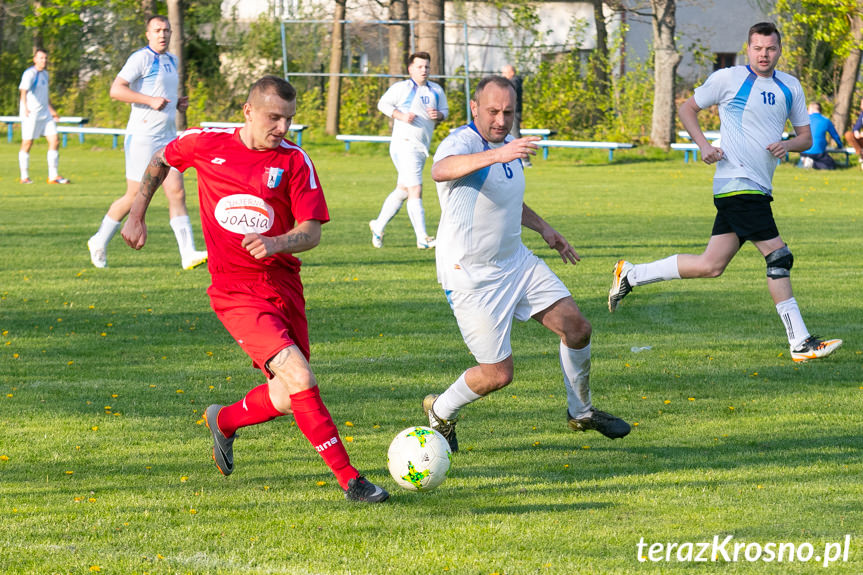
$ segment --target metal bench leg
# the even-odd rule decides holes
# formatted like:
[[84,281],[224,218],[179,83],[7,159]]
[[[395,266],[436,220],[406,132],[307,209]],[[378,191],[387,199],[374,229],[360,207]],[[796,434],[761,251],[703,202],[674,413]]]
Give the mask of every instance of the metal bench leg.
[[67,145],[67,142],[68,136],[66,133],[63,133],[62,138],[62,147],[64,147],[64,149]]
[[608,161],[611,162],[613,161],[613,149],[609,149],[609,152]]
[[549,151],[549,148],[547,147],[543,147],[543,159],[546,160],[547,160]]
[[13,139],[13,124],[14,123],[11,122],[7,123],[7,139],[9,143],[12,143]]

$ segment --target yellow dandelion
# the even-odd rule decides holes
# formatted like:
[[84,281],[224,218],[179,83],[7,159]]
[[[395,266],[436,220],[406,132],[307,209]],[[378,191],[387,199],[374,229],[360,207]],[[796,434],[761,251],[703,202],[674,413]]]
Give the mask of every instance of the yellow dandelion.
[[197,512],[197,510],[193,508],[190,508],[189,513],[192,514],[196,514]]
[[11,398],[14,397],[12,393],[8,393],[6,396],[7,398]]
[[113,398],[117,398],[118,396],[118,394],[112,394],[111,397]]
[[75,501],[73,502],[79,502],[83,501],[83,498],[79,496],[75,496],[73,500]]
[[583,448],[581,449],[589,450],[591,446],[585,445],[581,447]]
[[107,333],[106,332],[102,332],[101,331],[100,336],[105,337],[107,336]]
[[346,421],[345,424],[345,426],[349,427],[353,427],[355,425],[350,421]]
[[96,499],[92,497],[88,499],[88,502],[93,503],[97,502],[96,501]]
[[324,481],[318,481],[316,484],[319,486],[325,486],[326,484],[326,482]]
[[567,469],[571,466],[568,464],[564,464],[564,469]]
[[733,410],[732,411],[736,408],[733,406],[729,406],[729,410]]
[[70,366],[74,364],[74,361],[71,360],[67,362],[67,365]]
[[149,386],[150,388],[154,388],[157,386],[154,384],[150,384]]
[[209,385],[208,388],[209,390],[213,390],[214,388],[214,386],[213,385]]
[[200,419],[196,421],[196,425],[202,425],[206,422],[205,421],[204,419]]
[[671,403],[671,400],[666,400],[668,399],[664,400],[664,404],[666,404],[666,405]]
[[186,482],[188,480],[188,476],[181,476],[180,481],[182,482]]
[[18,359],[19,358],[19,354],[17,353],[13,353],[13,356],[11,356],[15,359]]
[[264,485],[263,488],[266,492],[267,491],[271,488],[267,485]]
[[212,357],[214,355],[212,351],[208,351],[207,350],[206,355]]
[[109,411],[113,408],[109,405],[105,405],[107,406],[104,406],[104,410]]
[[535,441],[533,444],[534,447],[537,447],[541,445],[542,444],[538,441]]
[[354,438],[353,436],[345,436],[345,438],[344,438],[346,442],[353,442]]
[[693,397],[689,397],[688,400],[691,401],[695,401],[695,398]]
[[380,429],[380,425],[376,424],[374,426],[373,424],[373,429]]
[[92,572],[99,572],[101,571],[101,567],[97,565],[93,565],[89,567],[89,570]]
[[0,455],[0,461],[9,461],[10,458],[7,455],[3,454],[4,455]]
[[65,474],[68,475],[73,475],[74,473],[74,471],[70,470],[65,471]]
[[92,426],[91,429],[93,431],[98,431],[99,427],[97,426]]
[[181,389],[177,389],[176,392],[178,394],[183,394],[184,392],[185,391]]

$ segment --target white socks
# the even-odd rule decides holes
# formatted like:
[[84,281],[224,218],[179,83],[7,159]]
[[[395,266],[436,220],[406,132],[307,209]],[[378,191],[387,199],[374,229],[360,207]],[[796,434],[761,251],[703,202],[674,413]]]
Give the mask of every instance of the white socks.
[[95,245],[104,249],[112,238],[121,227],[121,221],[115,221],[106,214],[101,222],[100,227],[96,234],[92,236],[90,241]]
[[375,221],[375,230],[379,235],[383,235],[384,229],[389,222],[399,211],[404,201],[408,196],[407,191],[397,188],[388,195],[383,204],[379,215]]
[[182,257],[190,257],[195,250],[194,238],[189,215],[171,218],[170,225],[174,232],[181,256]]
[[462,373],[454,383],[436,399],[433,406],[434,412],[438,417],[448,421],[452,420],[456,418],[460,409],[466,405],[475,401],[482,397],[471,390],[468,386],[465,380],[465,373]]
[[790,347],[794,349],[804,342],[810,335],[802,318],[796,299],[793,297],[776,304],[776,309],[785,327]]
[[580,349],[572,349],[560,342],[560,362],[566,388],[568,409],[570,416],[577,419],[588,416],[593,409],[589,384],[591,360],[591,348],[590,344]]
[[18,158],[19,162],[20,176],[21,180],[25,180],[29,178],[29,153],[19,150]]
[[415,232],[418,243],[426,244],[427,236],[425,221],[425,216],[424,209],[421,198],[412,198],[407,200],[407,209],[409,217]]
[[59,160],[59,150],[48,150],[46,157],[48,166],[48,176],[51,181],[59,176],[58,168]]
[[634,265],[632,270],[627,274],[627,280],[632,287],[663,281],[673,280],[681,278],[678,268],[677,261],[677,255],[675,254],[664,259],[644,264],[638,264]]

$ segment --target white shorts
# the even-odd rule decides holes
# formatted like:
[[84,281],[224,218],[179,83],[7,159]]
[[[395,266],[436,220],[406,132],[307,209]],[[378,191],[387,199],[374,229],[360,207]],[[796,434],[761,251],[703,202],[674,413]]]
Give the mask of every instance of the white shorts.
[[405,141],[396,145],[390,145],[390,155],[398,173],[397,185],[409,187],[414,186],[420,186],[422,183],[422,175],[427,156],[427,154],[410,146],[409,142]]
[[167,145],[175,137],[165,136],[154,137],[150,136],[129,134],[125,138],[124,142],[126,173],[126,178],[133,181],[141,182],[148,165],[153,154],[159,149]]
[[560,300],[572,295],[563,283],[550,269],[544,261],[531,254],[520,269],[515,270],[494,286],[478,291],[462,291],[450,290],[445,292],[453,311],[465,342],[478,363],[491,364],[501,362],[512,354],[510,338],[513,320],[526,321],[536,314],[547,309]]
[[46,137],[54,136],[58,133],[56,124],[52,116],[43,117],[22,117],[21,123],[22,127],[22,140],[27,141],[36,139],[43,135]]

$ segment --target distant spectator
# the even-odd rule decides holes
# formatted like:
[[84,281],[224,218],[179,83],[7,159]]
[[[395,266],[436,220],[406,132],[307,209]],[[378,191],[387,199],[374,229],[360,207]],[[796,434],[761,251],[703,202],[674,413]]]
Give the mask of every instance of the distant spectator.
[[845,141],[852,146],[853,146],[858,156],[858,159],[861,169],[863,169],[863,99],[861,99],[861,112],[856,121],[853,125],[852,129],[845,133]]
[[813,144],[809,149],[801,153],[801,164],[806,168],[834,170],[836,166],[834,160],[826,151],[828,134],[832,137],[838,148],[842,147],[841,139],[831,120],[821,114],[821,104],[812,102],[808,106],[808,110]]
[[[515,114],[511,132],[512,136],[517,139],[521,137],[521,124],[523,105],[523,79],[517,72],[514,66],[507,64],[502,69],[501,75],[508,79],[515,89],[516,98],[515,107]],[[532,165],[529,158],[522,161],[526,168]]]

